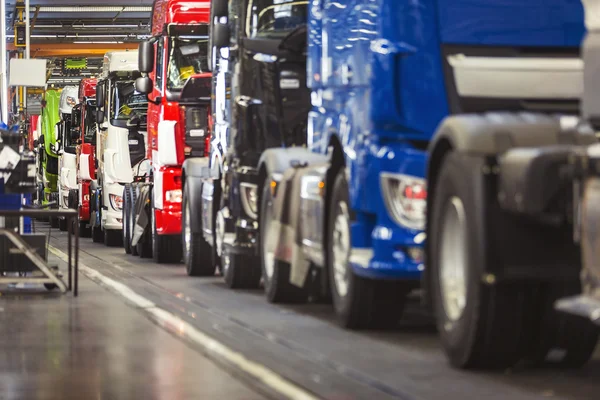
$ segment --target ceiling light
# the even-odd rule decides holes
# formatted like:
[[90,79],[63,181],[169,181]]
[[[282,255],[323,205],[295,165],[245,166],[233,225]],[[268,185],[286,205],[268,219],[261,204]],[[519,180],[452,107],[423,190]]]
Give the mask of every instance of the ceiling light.
[[70,43],[77,44],[122,44],[125,42],[121,41],[74,41]]

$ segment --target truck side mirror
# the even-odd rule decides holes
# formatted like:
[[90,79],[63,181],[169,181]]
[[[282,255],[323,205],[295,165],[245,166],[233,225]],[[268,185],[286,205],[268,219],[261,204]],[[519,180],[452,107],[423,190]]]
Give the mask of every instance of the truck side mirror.
[[96,89],[96,100],[98,105],[103,105],[105,100],[104,95],[104,85],[98,85]]
[[154,44],[148,41],[144,41],[139,44],[138,53],[138,61],[139,71],[145,73],[152,72],[154,65]]
[[144,94],[148,94],[152,92],[152,88],[153,84],[151,79],[148,77],[140,77],[136,79],[135,84],[135,89],[139,92]]
[[102,109],[98,108],[96,112],[96,116],[97,122],[98,124],[102,124],[104,121],[104,116],[105,118],[104,112]]
[[212,13],[214,17],[226,17],[228,14],[228,0],[212,0],[211,3],[212,9]]
[[215,24],[213,28],[213,45],[218,49],[229,46],[230,42],[230,30],[228,25],[224,24]]

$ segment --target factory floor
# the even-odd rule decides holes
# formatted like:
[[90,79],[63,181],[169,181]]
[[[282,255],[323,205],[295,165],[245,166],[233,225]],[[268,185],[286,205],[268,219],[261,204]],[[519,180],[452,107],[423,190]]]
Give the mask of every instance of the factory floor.
[[[504,371],[473,372],[459,371],[450,367],[440,347],[432,316],[415,300],[407,306],[401,323],[394,329],[383,331],[347,331],[336,324],[331,304],[315,303],[291,305],[271,304],[266,301],[262,290],[229,290],[220,276],[194,278],[188,277],[182,264],[156,264],[152,260],[127,255],[122,248],[105,246],[85,238],[80,240],[80,297],[39,288],[24,289],[0,287],[0,400],[10,399],[143,400],[151,399],[180,400],[194,399],[211,400],[261,399],[328,400],[472,400],[598,400],[600,391],[600,345],[590,363],[581,369],[535,368],[520,366]],[[64,268],[67,245],[67,233],[51,230],[50,256]],[[48,225],[39,223],[41,231],[48,232]]]
[[0,286],[0,399],[46,400],[155,399],[181,400],[186,399],[225,399],[256,400],[265,398],[241,380],[147,318],[138,310],[117,297],[109,291],[81,275],[79,297],[75,298],[72,294],[62,294],[57,290],[48,293],[42,286],[29,285],[25,288]]

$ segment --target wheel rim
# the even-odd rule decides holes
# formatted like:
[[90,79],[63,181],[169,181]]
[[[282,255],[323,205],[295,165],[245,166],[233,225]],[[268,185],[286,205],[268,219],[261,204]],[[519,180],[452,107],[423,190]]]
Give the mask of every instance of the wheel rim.
[[333,240],[332,246],[334,274],[334,282],[337,292],[340,297],[345,297],[348,292],[349,281],[348,270],[348,264],[350,249],[350,231],[349,229],[350,221],[347,204],[341,201],[338,205],[338,213],[334,221]]
[[453,322],[458,320],[463,314],[466,304],[466,291],[467,245],[466,216],[463,202],[457,197],[452,197],[446,206],[443,217],[440,258],[439,262],[440,270],[440,285],[442,293],[442,300],[445,313],[449,320]]
[[223,252],[222,251],[223,244],[225,231],[225,223],[224,218],[220,212],[219,212],[216,219],[215,236],[216,251],[218,256],[221,257]]
[[190,212],[189,203],[186,203],[184,213],[185,211],[184,226],[184,250],[185,248],[184,256],[187,262],[188,258],[188,254],[191,248],[191,227]]
[[264,211],[265,214],[262,222],[264,235],[262,242],[263,257],[263,263],[266,277],[270,280],[274,274],[275,254],[273,250],[276,236],[277,234],[274,228],[274,224],[272,222],[272,216],[271,203],[270,201]]

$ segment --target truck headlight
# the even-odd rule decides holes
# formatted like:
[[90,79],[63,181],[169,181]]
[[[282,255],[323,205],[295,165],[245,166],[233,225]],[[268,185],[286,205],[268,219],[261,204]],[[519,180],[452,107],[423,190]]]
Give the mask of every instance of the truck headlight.
[[111,205],[112,208],[117,211],[121,211],[123,207],[123,201],[122,196],[117,195],[113,194],[110,194],[109,197]]
[[242,205],[246,214],[250,217],[254,219],[258,219],[258,206],[257,185],[245,182],[240,184]]
[[421,230],[425,228],[427,189],[425,179],[413,176],[400,174],[382,173],[380,178],[382,193],[388,212],[399,225],[412,229],[416,229]]
[[182,201],[182,190],[180,189],[176,189],[174,190],[170,190],[165,192],[165,200],[166,202],[175,203],[181,203]]

